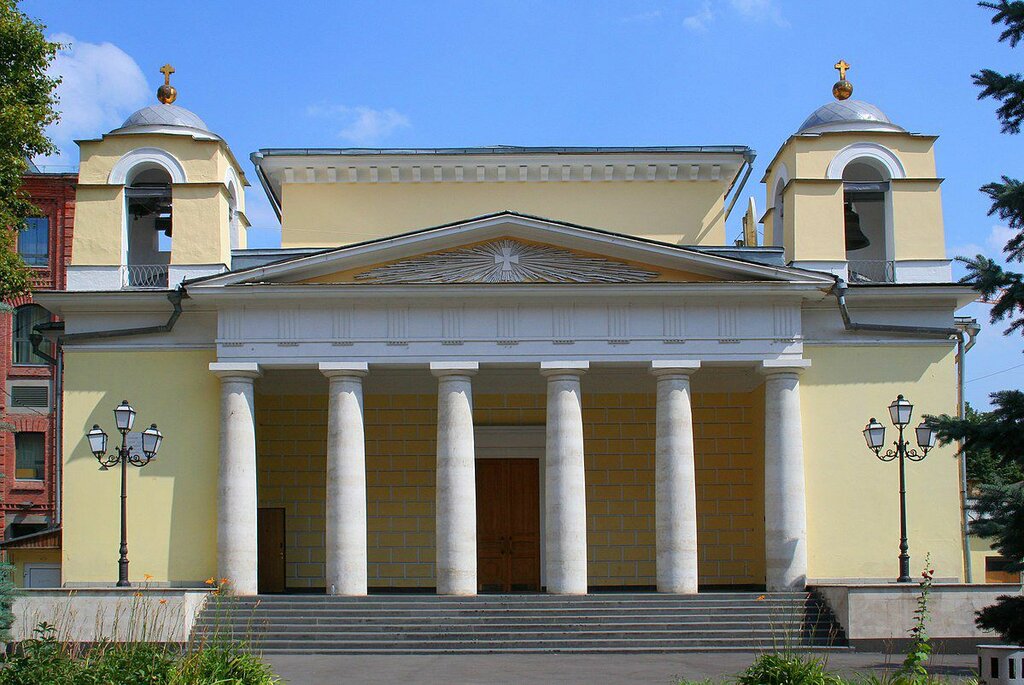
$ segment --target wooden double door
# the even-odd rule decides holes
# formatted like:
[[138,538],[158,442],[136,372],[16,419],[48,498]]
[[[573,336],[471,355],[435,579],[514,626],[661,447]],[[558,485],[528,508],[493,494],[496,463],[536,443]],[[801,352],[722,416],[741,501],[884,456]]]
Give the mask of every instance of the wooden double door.
[[478,590],[484,592],[540,591],[540,518],[539,463],[538,459],[489,458],[476,460],[478,562]]

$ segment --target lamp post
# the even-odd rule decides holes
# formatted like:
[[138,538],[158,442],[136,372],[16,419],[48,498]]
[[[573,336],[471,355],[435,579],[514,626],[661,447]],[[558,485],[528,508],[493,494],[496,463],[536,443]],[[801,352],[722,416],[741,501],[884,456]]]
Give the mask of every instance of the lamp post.
[[889,406],[890,418],[899,431],[898,440],[893,443],[896,448],[881,452],[885,439],[885,427],[873,417],[862,431],[867,445],[881,461],[888,462],[898,458],[899,463],[900,528],[901,532],[899,562],[899,576],[896,582],[903,583],[913,582],[910,575],[907,533],[905,467],[905,460],[921,461],[935,444],[936,438],[933,428],[923,421],[915,428],[916,438],[920,452],[910,447],[910,443],[904,439],[904,429],[910,424],[913,405],[900,394]]
[[116,427],[122,436],[121,443],[111,455],[107,456],[107,434],[96,424],[86,434],[92,452],[100,464],[100,470],[105,471],[119,463],[121,467],[121,485],[120,540],[117,587],[131,587],[128,577],[127,536],[127,487],[126,468],[128,464],[141,468],[155,459],[163,438],[155,423],[142,432],[142,456],[127,445],[127,436],[134,424],[136,412],[128,403],[126,399],[114,409]]

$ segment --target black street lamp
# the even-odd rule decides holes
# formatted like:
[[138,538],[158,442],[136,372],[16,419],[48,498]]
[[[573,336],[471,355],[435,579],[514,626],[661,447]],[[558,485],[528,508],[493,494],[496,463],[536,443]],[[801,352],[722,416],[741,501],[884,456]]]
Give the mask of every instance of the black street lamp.
[[901,393],[889,406],[890,418],[899,431],[899,439],[894,442],[895,450],[891,449],[881,452],[885,439],[885,427],[872,417],[863,432],[867,445],[881,461],[888,462],[899,457],[899,482],[901,538],[899,548],[899,576],[896,582],[903,583],[913,582],[910,576],[910,558],[908,553],[906,505],[905,458],[917,462],[923,460],[936,441],[934,429],[923,420],[915,429],[916,437],[920,452],[910,447],[910,443],[904,439],[904,429],[910,423],[913,406]]
[[118,580],[115,586],[127,588],[131,585],[128,578],[127,537],[127,489],[126,468],[128,464],[138,467],[145,466],[155,459],[163,438],[155,423],[142,432],[142,445],[143,455],[140,455],[127,445],[127,436],[134,424],[136,412],[125,400],[114,410],[116,425],[122,436],[121,445],[113,454],[107,456],[107,434],[95,424],[87,434],[91,451],[100,463],[100,470],[106,471],[120,462],[121,468],[121,534],[118,567]]

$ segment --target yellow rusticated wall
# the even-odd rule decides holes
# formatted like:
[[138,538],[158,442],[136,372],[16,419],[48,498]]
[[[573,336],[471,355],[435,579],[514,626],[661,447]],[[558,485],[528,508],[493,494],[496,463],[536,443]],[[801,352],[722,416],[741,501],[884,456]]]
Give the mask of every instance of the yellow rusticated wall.
[[148,573],[155,584],[198,585],[216,573],[216,514],[220,413],[218,380],[207,368],[216,359],[212,351],[133,352],[129,351],[91,352],[65,350],[63,530],[62,570],[65,584],[112,584],[117,578],[120,479],[116,469],[101,472],[84,436],[94,423],[108,432],[111,447],[118,438],[112,410],[125,398],[137,409],[136,431],[157,423],[165,437],[157,460],[143,468],[128,467],[128,536],[131,581],[140,583]]
[[573,182],[373,184],[287,184],[283,185],[282,247],[339,246],[507,210],[644,237],[669,243],[725,245],[724,204],[726,182],[631,182]]
[[[891,578],[896,573],[899,537],[898,462],[882,463],[866,448],[861,432],[872,415],[887,426],[887,442],[896,439],[886,408],[902,392],[915,406],[908,440],[916,446],[913,430],[924,414],[955,413],[955,348],[950,344],[935,345],[849,346],[805,346],[805,355],[813,364],[801,377],[801,398],[806,476],[809,563],[810,579],[859,578]],[[963,578],[963,561],[960,533],[959,476],[954,447],[935,448],[923,462],[907,464],[908,533],[913,576],[923,568],[926,553],[931,553],[931,564],[938,576]]]
[[[109,135],[100,140],[82,141],[72,256],[72,265],[107,266],[120,265],[125,208],[123,186],[108,185],[111,169],[126,154],[140,147],[153,147],[167,151],[179,161],[185,172],[187,184],[173,184],[173,235],[171,261],[175,264],[226,264],[230,262],[230,245],[227,210],[228,202],[227,187],[224,182],[229,169],[234,170],[241,183],[245,183],[244,174],[222,141],[196,140],[190,136],[133,134],[129,135]],[[238,206],[244,225],[244,188],[237,188]]]
[[[435,528],[434,511],[436,396],[368,394],[364,397],[368,496],[368,567],[370,587],[432,587],[435,582]],[[589,583],[594,586],[639,586],[655,584],[654,479],[654,394],[583,394],[588,518]],[[763,476],[763,394],[759,391],[740,394],[696,394],[694,400],[701,582],[711,584],[755,584],[764,583]],[[286,508],[286,578],[290,588],[323,588],[324,582],[326,395],[257,395],[259,506]],[[474,420],[477,425],[544,425],[545,397],[541,394],[475,395]]]

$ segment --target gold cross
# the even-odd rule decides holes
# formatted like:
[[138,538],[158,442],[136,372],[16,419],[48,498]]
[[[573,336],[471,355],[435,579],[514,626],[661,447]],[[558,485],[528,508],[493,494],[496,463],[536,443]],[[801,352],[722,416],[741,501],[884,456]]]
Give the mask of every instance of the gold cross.
[[175,73],[175,69],[169,63],[161,67],[159,71],[164,74],[165,78],[165,85],[169,85],[169,81],[171,73]]
[[833,66],[840,72],[840,80],[846,80],[846,72],[851,66],[842,59]]

